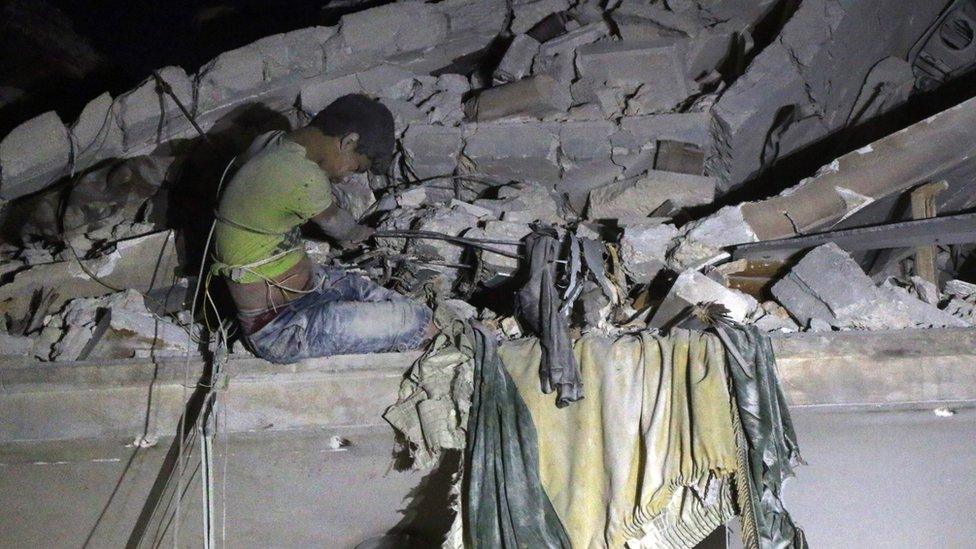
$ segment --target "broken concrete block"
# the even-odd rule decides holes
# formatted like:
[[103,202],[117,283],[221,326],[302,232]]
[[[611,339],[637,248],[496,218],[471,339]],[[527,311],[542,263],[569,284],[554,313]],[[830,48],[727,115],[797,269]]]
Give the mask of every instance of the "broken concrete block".
[[480,219],[497,219],[495,212],[483,207],[456,199],[452,199],[448,205],[452,208],[461,210]]
[[549,57],[561,54],[570,54],[574,52],[581,46],[592,43],[610,34],[610,29],[605,21],[600,21],[587,24],[544,42],[540,49],[540,57]]
[[15,356],[28,357],[33,355],[33,349],[36,341],[31,337],[14,335],[4,332],[0,332],[0,356]]
[[696,36],[688,40],[686,51],[686,76],[692,80],[698,80],[704,78],[710,73],[717,70],[733,51],[738,34],[728,29],[714,29],[703,31]]
[[[134,89],[117,98],[119,118],[124,134],[124,145],[127,150],[146,145],[157,143],[160,137],[167,137],[189,127],[189,123],[171,96],[158,90],[155,79],[150,77]],[[166,67],[158,71],[161,78],[169,85],[180,102],[189,110],[194,104],[194,85],[181,67]],[[199,106],[205,106],[209,100],[223,101],[223,96],[205,95],[201,89]]]
[[758,237],[753,229],[744,219],[741,205],[724,207],[711,216],[691,223],[683,227],[681,236],[669,255],[669,267],[675,270],[690,268],[722,253],[722,248],[732,245],[759,241]]
[[23,123],[15,128],[0,141],[0,199],[9,200],[37,191],[64,174],[71,154],[71,147],[68,130],[54,111],[50,111]]
[[622,217],[646,217],[668,200],[680,207],[685,207],[710,203],[714,198],[716,182],[713,178],[652,170],[640,178],[616,182],[590,192],[587,215],[589,219],[612,219]]
[[[655,29],[659,36],[674,38],[693,36],[700,32],[704,26],[702,20],[688,12],[684,12],[674,7],[675,2],[669,2],[667,8],[660,5],[629,1],[622,1],[617,9],[612,12],[612,20],[619,25],[641,25]],[[620,29],[622,37],[624,31]]]
[[554,13],[567,10],[570,3],[566,0],[536,0],[527,2],[523,1],[513,3],[512,9],[513,17],[510,29],[512,33],[516,34],[525,33],[545,18]]
[[[467,230],[477,226],[478,218],[460,209],[451,209],[439,208],[429,212],[425,217],[420,219],[415,225],[415,230],[430,231],[451,236],[459,236]],[[449,263],[460,263],[465,248],[461,245],[440,240],[416,239],[409,244],[408,250],[422,258]]]
[[920,299],[926,303],[937,306],[941,300],[941,296],[937,286],[933,283],[919,276],[912,276],[911,279],[912,288],[915,295]]
[[[38,265],[17,273],[12,281],[0,286],[0,312],[14,318],[22,318],[30,312],[30,301],[35,292],[51,288],[59,288],[51,307],[57,310],[69,300],[79,297],[103,296],[110,291],[103,283],[116,288],[130,288],[143,292],[169,284],[178,279],[179,260],[175,237],[172,231],[164,231],[140,237],[117,242],[115,250],[95,259],[86,259],[81,262],[84,268],[75,260]],[[88,273],[94,273],[102,282],[94,280]]]
[[465,113],[468,119],[478,122],[494,121],[505,118],[542,118],[546,116],[565,112],[572,102],[568,87],[547,75],[536,75],[524,79],[485,90],[465,103]]
[[617,132],[617,127],[614,123],[606,121],[578,122],[573,121],[561,124],[559,129],[560,145],[562,153],[571,160],[578,163],[595,160],[609,159],[611,155],[611,135]]
[[969,283],[961,280],[951,280],[945,283],[945,293],[963,299],[972,300],[976,301],[976,284]]
[[694,305],[709,303],[717,303],[723,305],[728,311],[728,316],[738,322],[744,322],[757,308],[759,304],[754,298],[738,291],[727,288],[694,270],[687,270],[679,275],[668,294],[655,312],[648,324],[649,327],[661,328],[678,318]]
[[641,144],[651,143],[662,140],[670,140],[688,143],[692,143],[704,148],[709,142],[710,137],[709,130],[711,119],[710,114],[703,112],[693,112],[689,113],[667,113],[626,117],[620,120],[621,129],[630,133]]
[[872,281],[849,255],[835,244],[830,243],[818,247],[807,253],[787,275],[772,287],[771,293],[801,325],[808,325],[812,319],[818,319],[838,328],[879,330],[918,327],[961,327],[967,324],[893,286],[876,287]]
[[976,326],[976,299],[970,297],[968,299],[953,295],[949,299],[942,310],[946,313],[967,323],[972,326]]
[[[220,99],[215,104],[224,102],[235,95],[247,92],[261,86],[264,82],[265,60],[258,48],[249,45],[222,53],[201,68],[198,74],[198,80],[202,93],[206,94],[207,102],[213,101],[220,93]],[[206,103],[203,108],[210,107]]]
[[451,34],[465,34],[486,33],[493,37],[502,31],[508,16],[508,8],[506,0],[444,0],[430,5],[436,12],[447,16],[450,21]]
[[704,169],[704,153],[697,145],[675,141],[663,140],[657,142],[654,163],[654,169],[664,171],[696,175],[703,175]]
[[853,126],[864,120],[868,120],[886,112],[908,100],[914,90],[915,80],[911,65],[903,59],[891,56],[879,61],[868,73],[855,102],[847,123],[848,126]]
[[118,156],[123,150],[123,133],[118,121],[114,103],[110,94],[106,92],[89,102],[84,108],[71,129],[75,151],[74,156],[75,170],[82,171],[102,159]]
[[584,212],[590,191],[609,184],[621,177],[624,170],[621,166],[608,159],[587,162],[566,170],[555,186],[557,191],[565,196],[571,208],[578,214]]
[[[800,331],[800,327],[792,319],[787,311],[777,303],[773,301],[767,301],[762,303],[759,311],[756,312],[762,316],[752,322],[756,327],[765,332],[796,332]],[[831,328],[827,324],[827,332]]]
[[598,92],[601,85],[622,88],[627,95],[634,95],[627,102],[632,105],[631,114],[646,114],[669,110],[683,102],[692,94],[693,90],[685,75],[683,60],[684,53],[679,46],[671,41],[661,41],[640,42],[600,42],[579,47],[576,61],[581,78],[594,83],[594,92]]
[[[529,224],[506,221],[490,221],[484,224],[483,234],[478,237],[489,239],[506,240],[517,242],[521,242],[523,238],[532,232]],[[510,276],[519,268],[519,260],[494,253],[485,251],[481,255],[482,268],[494,275]],[[492,247],[512,253],[522,253],[521,247],[517,245],[499,244],[491,244]]]
[[407,99],[410,94],[398,93],[400,89],[405,87],[412,88],[413,80],[416,75],[410,71],[388,64],[379,64],[361,72],[333,78],[323,79],[316,79],[303,86],[300,92],[300,102],[303,110],[313,115],[340,97],[352,93],[362,93],[380,98]]
[[299,101],[302,109],[313,116],[338,98],[348,94],[361,92],[361,87],[353,74],[333,79],[315,81],[303,86],[299,93]]
[[264,79],[270,81],[295,75],[305,78],[317,76],[323,72],[325,65],[324,45],[338,32],[338,27],[330,27],[314,26],[264,38],[253,43],[252,46],[259,50],[264,61]]
[[541,46],[537,40],[525,34],[519,34],[513,39],[506,52],[493,74],[493,80],[496,85],[517,81],[528,75]]
[[[835,131],[851,124],[851,116],[857,117],[854,107],[859,100],[877,92],[898,94],[898,83],[864,89],[869,74],[878,63],[889,57],[908,58],[909,44],[915,44],[945,8],[943,3],[913,5],[897,0],[882,0],[868,4],[838,2],[831,0],[803,1],[773,42],[758,53],[746,70],[722,95],[714,107],[714,151],[710,154],[708,172],[722,179],[726,188],[735,187],[750,179],[777,160],[820,140]],[[893,97],[880,102],[893,105],[897,98]],[[768,145],[771,141],[777,145],[771,151]]]
[[486,124],[469,125],[465,130],[465,138],[464,155],[473,162],[477,172],[515,180],[530,181],[553,181],[559,178],[560,170],[557,160],[558,140],[556,126],[544,123],[492,123]]
[[460,128],[431,125],[416,124],[408,127],[401,141],[402,146],[407,158],[407,163],[417,177],[423,179],[438,176],[450,175],[455,171],[462,145],[462,134]]
[[648,283],[665,267],[667,254],[672,240],[678,235],[678,231],[673,225],[661,223],[643,223],[629,225],[625,228],[620,243],[620,258],[625,272],[637,283]]
[[878,288],[883,296],[887,297],[892,304],[891,308],[897,310],[899,314],[911,319],[911,325],[915,327],[927,328],[950,327],[969,327],[971,323],[956,317],[912,295],[905,289],[886,281]]
[[79,298],[70,301],[62,312],[50,319],[44,328],[35,350],[36,355],[43,360],[69,361],[92,358],[132,358],[138,351],[167,352],[187,351],[187,344],[192,344],[188,335],[180,326],[154,315],[146,308],[143,296],[135,290],[127,290],[100,298]]
[[462,121],[465,116],[464,108],[462,104],[462,94],[447,92],[438,92],[421,105],[422,112],[426,114],[426,122],[433,124],[441,124],[447,126],[454,126]]
[[500,188],[497,199],[480,199],[475,201],[475,205],[488,209],[506,221],[528,223],[539,221],[546,223],[558,223],[562,221],[559,215],[559,207],[556,201],[547,189],[535,184],[527,183]]
[[403,2],[383,5],[345,15],[341,19],[341,28],[340,33],[347,47],[358,54],[364,52],[384,54],[425,49],[441,42],[446,38],[449,27],[447,17],[428,4],[417,2]]
[[422,186],[399,193],[396,198],[396,200],[398,205],[403,208],[417,208],[424,204],[427,199],[427,194],[426,189]]

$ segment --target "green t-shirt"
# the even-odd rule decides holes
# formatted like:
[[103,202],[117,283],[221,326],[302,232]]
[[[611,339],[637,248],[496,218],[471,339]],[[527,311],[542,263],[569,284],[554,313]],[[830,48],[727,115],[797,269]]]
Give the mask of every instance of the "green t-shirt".
[[329,207],[333,201],[330,183],[326,174],[313,162],[307,158],[304,147],[285,138],[281,131],[259,136],[245,155],[246,161],[224,187],[220,201],[214,237],[216,263],[215,272],[232,277],[236,282],[248,283],[279,276],[298,263],[305,256],[300,233],[300,226]]

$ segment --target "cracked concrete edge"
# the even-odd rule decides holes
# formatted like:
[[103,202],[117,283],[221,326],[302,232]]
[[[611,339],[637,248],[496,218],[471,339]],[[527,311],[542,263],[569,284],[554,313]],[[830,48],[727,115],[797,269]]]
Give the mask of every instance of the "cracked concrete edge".
[[[261,49],[261,44],[274,36],[263,38],[242,47],[224,52],[202,65],[194,75],[186,75],[180,68],[168,67],[159,70],[182,73],[190,90],[181,90],[183,82],[170,82],[186,108],[192,113],[203,130],[208,131],[218,119],[235,108],[248,103],[269,103],[284,111],[296,108],[301,88],[323,79],[330,80],[371,68],[416,50],[376,51],[360,57],[349,52],[339,61],[347,61],[346,66],[330,66],[328,62],[342,50],[342,20],[334,27],[320,27],[330,31],[318,47],[323,55],[320,69],[314,75],[302,74],[308,68],[295,63],[287,75],[271,76],[267,74],[268,52]],[[125,158],[147,154],[162,144],[177,139],[198,137],[195,130],[168,96],[161,102],[171,107],[133,125],[123,122],[126,100],[156,85],[151,75],[135,87],[113,98],[105,117],[115,122],[111,134],[120,133],[121,143],[108,145],[104,141],[93,151],[88,147],[76,151],[77,136],[72,133],[85,112],[70,127],[58,121],[68,136],[63,146],[41,157],[44,148],[33,148],[26,152],[36,156],[16,159],[27,168],[19,168],[12,177],[0,169],[0,199],[11,200],[46,188],[66,176],[107,158]],[[225,89],[221,83],[208,82],[209,73],[220,60],[246,52],[262,63],[261,81],[241,90]],[[31,134],[38,121],[54,113],[45,113],[21,124],[0,140],[10,148],[17,141],[28,138],[35,140]],[[448,8],[435,7],[428,10],[439,18],[451,19]],[[282,37],[305,35],[317,26],[284,33]],[[502,29],[500,24],[498,29],[483,31],[485,45]],[[390,8],[379,6],[355,13],[361,18],[370,12]],[[218,93],[215,102],[200,95],[207,90]],[[449,33],[440,45],[449,45],[453,38]],[[90,101],[89,105],[104,100],[103,94]],[[404,9],[409,9],[412,3],[403,3]],[[459,27],[458,32],[472,33]],[[154,110],[152,104],[145,109]]]

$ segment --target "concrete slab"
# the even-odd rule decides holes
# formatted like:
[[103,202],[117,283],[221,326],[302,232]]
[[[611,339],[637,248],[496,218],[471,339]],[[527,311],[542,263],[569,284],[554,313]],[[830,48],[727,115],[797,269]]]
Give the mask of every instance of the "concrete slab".
[[825,413],[812,410],[795,411],[793,417],[802,454],[810,465],[798,468],[797,477],[786,485],[785,502],[794,519],[806,531],[811,548],[883,547],[893,549],[927,547],[970,547],[976,537],[976,523],[971,519],[976,506],[976,437],[976,409],[963,409],[951,417],[938,417],[930,410],[886,413],[866,412]]
[[[387,430],[343,433],[352,445],[336,450],[330,447],[331,431],[237,434],[217,438],[216,448],[218,544],[228,547],[323,547],[352,548],[365,539],[380,535],[404,521],[405,497],[423,478],[418,472],[392,472],[392,434]],[[4,505],[0,507],[0,538],[4,547],[76,547],[169,546],[176,532],[173,484],[157,498],[152,490],[171,443],[171,437],[148,449],[127,448],[122,440],[109,439],[52,443],[0,444],[0,493],[4,493]],[[182,546],[201,546],[201,485],[198,469],[199,455],[192,451],[186,468],[179,534]],[[161,502],[152,520],[139,521],[148,500]],[[413,523],[402,528],[420,537],[433,533]]]

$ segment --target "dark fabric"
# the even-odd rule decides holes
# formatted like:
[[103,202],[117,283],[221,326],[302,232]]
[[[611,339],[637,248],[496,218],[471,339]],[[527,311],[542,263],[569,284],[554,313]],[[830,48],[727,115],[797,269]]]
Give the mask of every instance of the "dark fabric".
[[553,230],[535,232],[527,237],[525,243],[529,264],[529,279],[517,295],[519,315],[526,323],[531,331],[539,337],[542,349],[542,360],[540,366],[541,390],[546,394],[557,392],[556,406],[564,407],[583,398],[582,382],[568,330],[568,318],[560,311],[562,303],[556,289],[556,261],[559,257],[559,242]]
[[803,531],[795,525],[780,499],[783,482],[794,474],[793,469],[802,462],[790,414],[777,378],[775,357],[769,338],[754,326],[737,324],[726,320],[717,320],[715,326],[724,344],[743,433],[748,447],[748,478],[751,509],[741,510],[753,514],[759,546],[764,549],[807,548],[807,543]]
[[537,435],[531,416],[515,385],[497,355],[497,342],[478,325],[471,330],[474,347],[474,389],[467,433],[463,511],[466,546],[481,548],[570,548],[571,544],[567,534],[542,486],[539,471]]

